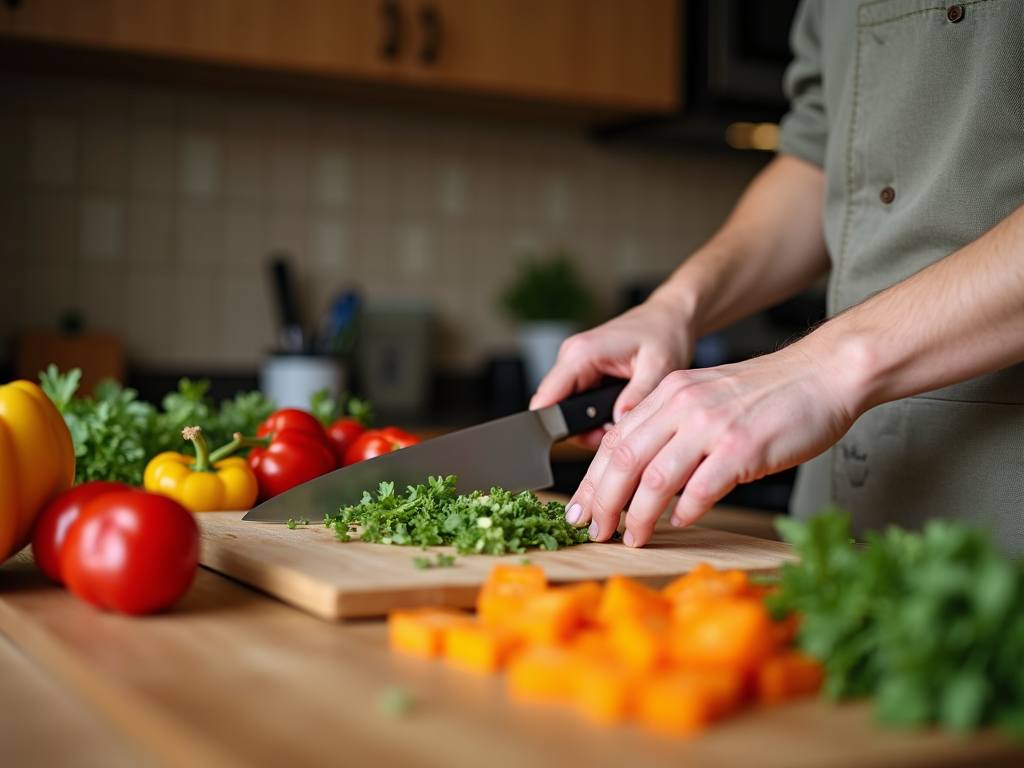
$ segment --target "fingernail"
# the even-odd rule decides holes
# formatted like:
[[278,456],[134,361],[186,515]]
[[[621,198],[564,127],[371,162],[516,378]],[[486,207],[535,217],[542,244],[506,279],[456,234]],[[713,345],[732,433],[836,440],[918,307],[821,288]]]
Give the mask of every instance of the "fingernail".
[[625,546],[630,547],[634,547],[634,537],[632,533],[627,529],[622,536],[622,541]]
[[578,503],[572,503],[566,511],[565,516],[566,521],[573,525],[577,524],[581,519],[583,511],[581,505]]
[[592,540],[595,539],[598,534],[598,526],[596,520],[592,521],[588,529],[589,536]]
[[678,528],[682,526],[682,520],[674,516],[672,516],[669,521],[671,526]]

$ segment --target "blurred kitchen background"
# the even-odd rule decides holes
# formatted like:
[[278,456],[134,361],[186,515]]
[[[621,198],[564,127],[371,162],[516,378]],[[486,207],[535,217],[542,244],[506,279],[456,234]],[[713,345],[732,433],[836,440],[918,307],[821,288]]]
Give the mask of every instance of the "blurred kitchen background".
[[[720,225],[748,181],[771,157],[773,126],[784,110],[780,84],[794,2],[643,0],[401,0],[137,0],[3,0],[0,13],[0,378],[31,377],[51,357],[83,365],[87,374],[111,373],[155,402],[183,375],[211,378],[215,399],[257,387],[270,355],[289,345],[285,320],[303,325],[306,346],[320,334],[320,350],[337,341],[340,298],[359,299],[356,347],[345,355],[346,386],[375,399],[373,365],[419,380],[377,400],[383,418],[413,427],[444,428],[468,425],[525,406],[527,393],[515,321],[503,312],[500,300],[524,255],[567,252],[595,298],[590,325],[634,305]],[[745,321],[702,344],[704,364],[738,360],[775,348],[821,316],[823,289]],[[791,476],[739,490],[733,500],[770,509],[784,508]],[[286,307],[272,278],[272,259],[287,264]],[[569,487],[586,462],[563,466],[560,484]],[[390,358],[372,355],[391,343]]]

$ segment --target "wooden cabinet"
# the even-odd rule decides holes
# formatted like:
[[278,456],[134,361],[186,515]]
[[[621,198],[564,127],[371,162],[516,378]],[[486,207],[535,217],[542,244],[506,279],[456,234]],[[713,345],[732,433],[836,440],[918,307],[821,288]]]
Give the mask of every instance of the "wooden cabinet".
[[680,0],[22,0],[19,7],[0,16],[0,34],[70,46],[286,72],[311,74],[367,83],[394,83],[422,88],[634,111],[669,111],[679,106]]

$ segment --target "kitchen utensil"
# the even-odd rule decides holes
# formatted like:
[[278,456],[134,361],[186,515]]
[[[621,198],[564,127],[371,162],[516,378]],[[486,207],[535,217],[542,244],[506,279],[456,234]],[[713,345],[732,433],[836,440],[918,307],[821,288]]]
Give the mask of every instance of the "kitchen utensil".
[[375,491],[382,482],[393,482],[397,488],[424,483],[429,476],[457,476],[457,489],[462,493],[500,487],[512,492],[549,487],[553,482],[550,455],[551,446],[556,440],[589,431],[611,421],[613,404],[626,383],[622,381],[570,397],[559,404],[535,411],[526,411],[436,438],[342,468],[296,487],[267,501],[248,512],[243,519],[250,521],[281,522],[302,517],[321,519],[341,506],[359,503],[365,491]]
[[[414,547],[368,543],[357,540],[343,543],[318,520],[292,530],[284,526],[243,522],[238,511],[197,515],[202,541],[200,563],[320,617],[332,620],[383,615],[394,608],[436,605],[471,608],[479,589],[496,563],[517,564],[520,554],[457,556],[455,568],[414,569],[412,559],[423,552]],[[772,573],[785,562],[796,559],[789,545],[726,532],[696,527],[677,529],[661,520],[648,546],[636,551],[618,542],[583,544],[551,551],[531,549],[527,555],[532,563],[543,567],[552,583],[567,583],[591,579],[604,580],[614,574],[627,575],[658,587],[706,562],[720,569],[741,569],[754,574]],[[432,547],[426,555],[456,554],[454,546]]]
[[271,275],[278,307],[280,327],[279,340],[282,351],[289,354],[301,354],[307,344],[298,308],[298,304],[287,258],[283,255],[279,255],[270,262]]

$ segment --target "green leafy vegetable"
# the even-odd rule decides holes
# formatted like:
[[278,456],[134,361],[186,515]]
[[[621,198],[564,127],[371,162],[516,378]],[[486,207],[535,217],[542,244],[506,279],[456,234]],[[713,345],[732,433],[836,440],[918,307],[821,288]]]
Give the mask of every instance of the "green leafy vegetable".
[[438,553],[435,561],[431,561],[429,558],[420,556],[413,558],[413,566],[417,569],[425,569],[439,567],[453,567],[456,559],[454,555],[446,555],[442,553]]
[[346,392],[336,399],[332,398],[329,389],[325,387],[313,393],[310,399],[310,410],[325,427],[330,426],[337,419],[347,415],[355,419],[368,428],[372,426],[375,416],[373,407],[370,401],[357,398]]
[[864,549],[850,542],[849,516],[833,509],[805,523],[780,519],[779,532],[794,545],[802,561],[783,566],[780,594],[769,599],[769,606],[778,616],[795,610],[803,615],[798,641],[804,650],[822,660],[826,668],[825,694],[833,698],[875,695],[878,720],[894,725],[917,726],[935,722],[955,731],[968,731],[989,723],[1000,723],[1024,737],[1024,560],[1012,563],[999,553],[982,532],[948,521],[931,521],[919,535],[896,528],[868,535]]
[[296,521],[290,518],[286,522],[287,528],[294,530],[300,526],[308,526],[309,522],[308,518],[303,517]]
[[532,546],[552,550],[589,541],[588,530],[575,528],[564,519],[564,505],[557,502],[541,503],[530,491],[515,495],[495,487],[487,494],[477,491],[467,495],[456,495],[456,477],[430,477],[428,483],[409,487],[406,495],[396,494],[393,483],[382,483],[375,498],[365,491],[360,504],[341,508],[337,517],[326,517],[325,524],[333,529],[340,540],[349,541],[354,524],[359,526],[361,539],[368,542],[426,547],[447,544],[454,545],[459,554],[489,554],[522,553]]
[[164,396],[161,411],[149,403],[139,400],[137,392],[110,380],[100,381],[92,396],[75,398],[81,379],[80,369],[73,369],[62,375],[52,363],[40,376],[41,387],[61,412],[72,436],[76,458],[76,483],[101,479],[141,485],[146,464],[156,453],[182,450],[181,429],[192,425],[201,425],[205,438],[213,445],[221,445],[229,441],[234,432],[254,434],[259,425],[274,409],[273,403],[257,392],[240,393],[232,400],[224,400],[219,411],[206,396],[210,383],[206,380],[195,382],[182,378],[176,391]]

